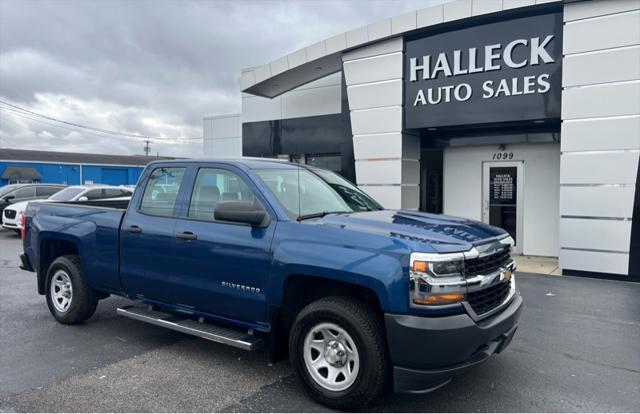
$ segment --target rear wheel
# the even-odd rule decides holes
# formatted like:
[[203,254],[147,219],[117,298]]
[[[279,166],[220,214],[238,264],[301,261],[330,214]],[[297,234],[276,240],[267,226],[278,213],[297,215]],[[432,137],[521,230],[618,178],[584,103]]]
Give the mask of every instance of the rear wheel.
[[78,256],[74,255],[57,257],[50,266],[47,274],[46,291],[47,305],[54,318],[59,322],[65,324],[75,324],[80,323],[91,317],[96,309],[98,301],[96,294],[91,288],[87,286],[84,279],[80,268]]
[[344,297],[327,297],[312,303],[303,309],[297,316],[292,328],[289,347],[291,363],[298,377],[302,381],[312,398],[330,407],[346,410],[362,407],[376,398],[383,390],[387,376],[388,362],[383,328],[379,317],[363,303]]

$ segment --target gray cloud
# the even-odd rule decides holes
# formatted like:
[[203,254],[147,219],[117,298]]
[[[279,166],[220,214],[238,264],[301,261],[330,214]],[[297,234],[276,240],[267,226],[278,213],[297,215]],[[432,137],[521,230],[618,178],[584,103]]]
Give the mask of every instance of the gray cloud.
[[[231,113],[240,111],[239,73],[242,68],[266,63],[295,50],[338,33],[387,17],[439,3],[444,0],[378,1],[212,1],[188,2],[164,1],[20,1],[2,0],[0,4],[0,95],[3,99],[31,110],[74,122],[122,132],[166,137],[152,144],[153,150],[169,155],[199,155],[202,146],[198,141],[172,140],[168,138],[201,136],[203,115]],[[141,139],[112,137],[75,131],[18,116],[10,112],[0,111],[0,146],[112,153],[141,153]]]

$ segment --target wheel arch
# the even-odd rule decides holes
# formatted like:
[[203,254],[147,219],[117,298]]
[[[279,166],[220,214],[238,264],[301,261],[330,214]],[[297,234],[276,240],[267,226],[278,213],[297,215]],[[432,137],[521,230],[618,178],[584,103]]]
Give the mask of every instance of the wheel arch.
[[287,347],[290,330],[296,316],[304,307],[313,302],[324,297],[335,296],[343,296],[356,299],[373,308],[375,312],[382,317],[384,310],[384,303],[378,292],[371,287],[361,284],[311,273],[292,273],[283,280],[281,291],[281,296],[278,301],[270,306],[270,322],[271,326],[270,357],[272,361],[278,361],[286,357],[288,351]]
[[68,255],[78,255],[80,251],[78,241],[72,238],[68,238],[56,236],[44,236],[46,237],[41,237],[39,245],[39,258],[37,267],[38,291],[39,294],[44,295],[45,293],[46,278],[48,270],[52,262],[58,257]]

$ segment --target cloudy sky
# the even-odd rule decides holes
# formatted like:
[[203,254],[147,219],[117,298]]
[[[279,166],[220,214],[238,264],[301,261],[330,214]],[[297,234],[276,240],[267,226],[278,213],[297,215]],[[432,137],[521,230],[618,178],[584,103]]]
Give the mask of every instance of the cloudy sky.
[[0,0],[0,101],[0,147],[120,154],[141,154],[143,149],[142,139],[81,130],[67,124],[61,124],[23,112],[7,104],[69,122],[127,134],[153,136],[152,151],[167,155],[198,156],[201,151],[202,117],[206,115],[240,112],[239,72],[243,68],[265,63],[332,35],[387,17],[439,3],[444,0],[370,1],[205,1],[189,2],[167,1],[25,1]]

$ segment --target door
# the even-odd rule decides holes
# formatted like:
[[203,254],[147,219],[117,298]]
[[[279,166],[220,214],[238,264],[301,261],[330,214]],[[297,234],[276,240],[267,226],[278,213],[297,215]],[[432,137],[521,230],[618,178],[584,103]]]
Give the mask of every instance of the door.
[[522,253],[523,203],[523,168],[524,164],[521,160],[514,162],[483,162],[483,187],[482,218],[483,222],[505,229],[515,241],[514,253]]
[[265,201],[260,199],[249,181],[242,177],[240,172],[223,167],[198,168],[191,196],[185,199],[189,206],[183,217],[177,220],[175,228],[176,240],[175,256],[182,273],[175,275],[173,289],[179,296],[179,300],[201,312],[251,322],[267,322],[266,290],[271,264],[270,248],[276,223],[273,219],[267,227],[261,228],[246,224],[215,221],[214,210],[219,203],[241,201],[266,206]]
[[421,195],[420,206],[420,210],[426,212],[440,214],[442,213],[443,187],[443,154],[442,150],[434,149],[424,149],[421,151],[420,164],[421,173],[420,180],[420,189]]
[[130,297],[176,305],[176,296],[173,290],[175,278],[180,277],[181,271],[175,247],[175,235],[174,230],[178,206],[177,202],[186,167],[156,167],[150,174],[142,196],[137,196],[131,202],[121,226],[120,235],[120,266],[121,282],[124,290]]

